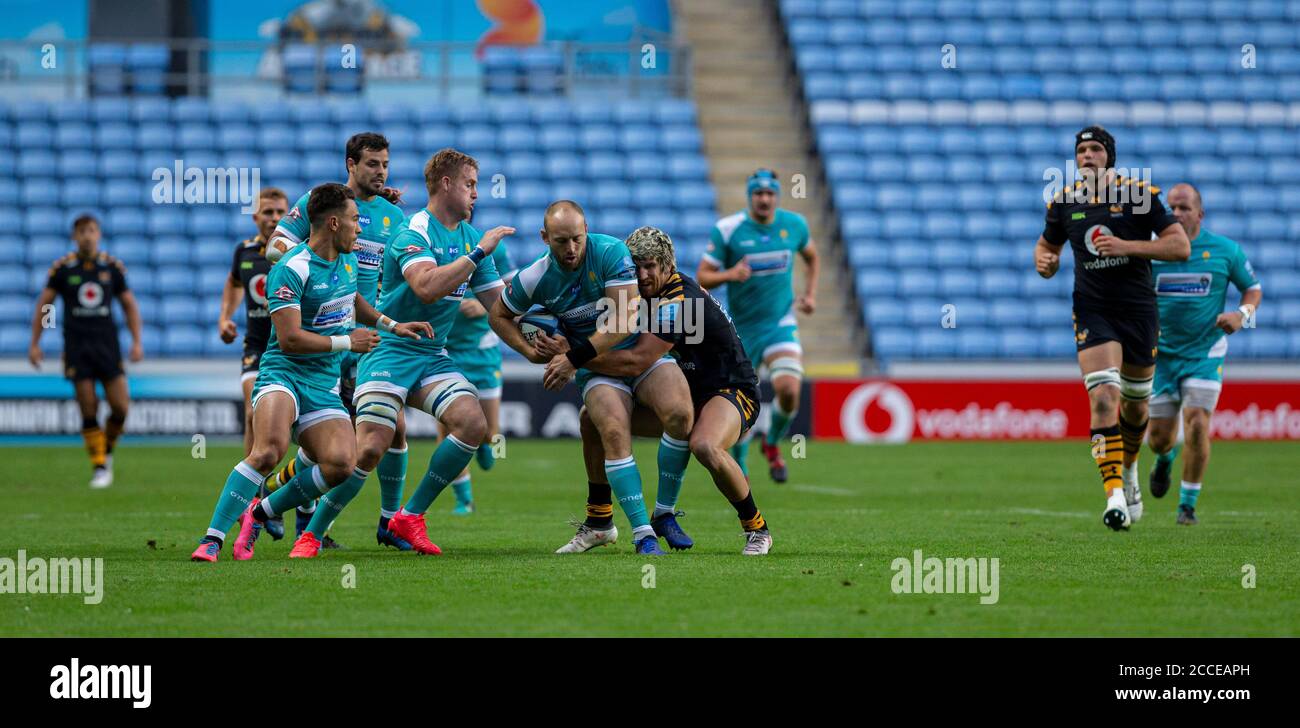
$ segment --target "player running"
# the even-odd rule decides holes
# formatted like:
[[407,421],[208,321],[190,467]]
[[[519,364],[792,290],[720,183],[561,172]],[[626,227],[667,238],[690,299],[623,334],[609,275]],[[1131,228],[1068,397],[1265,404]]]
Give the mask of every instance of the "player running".
[[[377,305],[383,255],[389,242],[405,218],[403,212],[394,204],[395,192],[384,186],[388,176],[389,144],[385,137],[376,133],[367,132],[353,135],[345,146],[347,185],[354,193],[362,227],[355,249],[359,269],[357,282],[358,292],[372,307]],[[378,466],[381,495],[380,525],[376,533],[377,544],[409,551],[409,545],[392,535],[384,525],[400,505],[407,469],[407,450],[404,415],[399,414],[397,431],[390,451],[384,455]],[[297,537],[310,529],[327,549],[337,546],[326,533],[344,504],[338,500],[355,496],[345,489],[331,495],[331,509],[317,511],[317,503],[309,504],[297,514]],[[267,256],[274,261],[283,248],[300,243],[309,232],[306,211],[309,195],[304,195],[277,226]],[[341,399],[351,412],[359,353],[346,351],[341,364]],[[300,448],[296,457],[273,479],[267,479],[271,490],[286,483],[300,471],[313,465]]]
[[[424,172],[429,201],[426,208],[413,215],[398,230],[383,256],[383,291],[378,308],[388,316],[423,322],[434,333],[427,339],[404,341],[388,333],[381,334],[383,346],[360,360],[355,398],[357,466],[351,479],[321,502],[336,512],[355,496],[368,474],[391,449],[401,411],[406,404],[425,410],[444,426],[448,432],[430,459],[426,474],[403,508],[382,518],[380,525],[424,555],[440,555],[441,549],[428,539],[425,513],[436,498],[465,469],[488,430],[476,392],[445,350],[446,335],[468,288],[486,308],[496,303],[502,285],[490,255],[501,239],[515,231],[501,226],[481,234],[468,224],[477,196],[477,161],[455,149],[444,149],[430,157]],[[314,557],[321,547],[313,525],[295,544],[290,557]]]
[[[1170,472],[1179,448],[1174,445],[1178,430],[1177,416],[1181,406],[1186,444],[1176,524],[1196,525],[1195,510],[1210,452],[1210,420],[1222,387],[1223,367],[1228,347],[1228,336],[1251,324],[1262,298],[1262,288],[1246,255],[1235,241],[1203,229],[1204,212],[1199,191],[1185,182],[1170,189],[1169,206],[1191,241],[1191,256],[1185,263],[1154,262],[1153,269],[1160,324],[1159,345],[1151,410],[1150,446],[1158,456],[1149,477],[1152,496],[1162,497],[1170,488]],[[1229,281],[1241,292],[1241,303],[1237,311],[1223,312]]]
[[[805,316],[815,313],[815,294],[821,264],[804,216],[779,208],[780,182],[774,170],[758,169],[747,180],[748,209],[718,220],[697,271],[698,282],[707,290],[728,283],[728,308],[749,360],[766,369],[776,396],[762,449],[768,461],[771,479],[783,484],[789,476],[779,446],[797,412],[803,375],[802,348],[798,338],[795,308]],[[793,290],[793,253],[802,258],[807,266],[805,293],[796,299]],[[731,451],[747,478],[749,433]]]
[[1160,190],[1144,181],[1118,176],[1114,168],[1116,155],[1115,139],[1102,127],[1090,126],[1076,134],[1075,159],[1082,181],[1057,193],[1047,207],[1045,227],[1035,246],[1035,268],[1046,279],[1059,270],[1061,249],[1068,240],[1076,259],[1073,304],[1074,331],[1079,363],[1091,405],[1092,452],[1108,499],[1102,522],[1114,530],[1126,529],[1141,517],[1142,507],[1136,462],[1147,425],[1147,401],[1151,393],[1158,336],[1156,301],[1151,285],[1151,260],[1184,261],[1190,254],[1187,236],[1159,199]]
[[[598,374],[586,365],[602,352],[632,347],[638,338],[634,331],[637,306],[635,267],[625,244],[615,237],[589,233],[584,211],[576,202],[565,200],[552,203],[546,210],[541,235],[549,250],[517,273],[490,314],[490,325],[503,341],[534,363],[547,365],[545,380],[555,389],[574,378],[605,450],[603,483],[589,476],[588,518],[599,512],[599,527],[580,524],[576,536],[556,553],[578,552],[616,541],[617,531],[612,524],[611,488],[632,527],[636,553],[661,556],[657,535],[663,535],[675,549],[692,545],[676,522],[675,506],[689,457],[688,439],[693,419],[686,382],[671,357],[660,358],[635,375],[617,377]],[[653,526],[644,506],[640,473],[633,458],[631,444],[631,412],[638,401],[653,410],[666,430],[658,448],[659,485]],[[527,342],[513,320],[538,304],[558,318],[574,342],[569,352],[550,356]]]
[[[709,471],[718,489],[736,510],[746,537],[743,555],[766,555],[773,543],[767,524],[754,502],[748,481],[728,451],[753,424],[758,414],[758,379],[732,324],[720,305],[697,282],[677,270],[673,243],[667,234],[653,227],[643,227],[633,232],[626,243],[637,267],[638,288],[648,312],[645,322],[649,324],[632,348],[609,350],[588,362],[588,368],[609,376],[626,376],[643,370],[671,351],[689,384],[695,419],[689,438],[690,453]],[[663,429],[653,414],[639,405],[633,415],[633,435],[659,437]],[[586,410],[582,414],[584,452],[593,451],[589,463],[603,457],[600,439]]]
[[[354,320],[405,338],[433,335],[425,323],[397,323],[376,311],[357,291],[359,268],[353,249],[360,230],[359,215],[351,188],[329,182],[313,189],[306,211],[311,224],[309,240],[290,249],[268,275],[269,305],[272,321],[271,339],[262,360],[254,390],[254,441],[251,453],[236,465],[224,485],[205,536],[190,558],[194,561],[216,561],[230,524],[239,518],[241,529],[232,549],[235,560],[252,559],[255,540],[268,519],[316,498],[359,474],[354,468],[354,436],[350,419],[339,398],[339,364],[344,351],[368,352],[380,343],[380,336],[372,329],[354,326]],[[290,431],[316,464],[264,499],[255,497],[260,485],[287,451]]]
[[262,189],[259,195],[258,207],[252,216],[258,231],[256,235],[240,242],[235,248],[230,273],[223,288],[218,327],[222,342],[233,343],[238,333],[238,327],[231,318],[239,306],[242,297],[245,309],[245,326],[241,378],[245,407],[244,452],[249,455],[252,443],[251,423],[252,419],[251,396],[261,357],[267,345],[271,327],[266,295],[266,278],[272,263],[265,257],[266,245],[274,232],[276,225],[288,210],[287,196],[282,190],[272,187]]
[[[476,298],[463,298],[446,342],[446,348],[458,368],[478,390],[478,398],[487,422],[486,442],[491,444],[499,430],[499,412],[502,389],[500,339],[490,328],[486,309]],[[455,515],[471,515],[474,511],[471,476],[468,467],[452,484],[456,502],[452,512]],[[516,272],[509,255],[507,243],[503,238],[492,253],[493,262],[504,285]],[[485,472],[493,467],[495,460],[492,446],[481,446],[474,457]],[[446,432],[439,432],[445,438]]]
[[[82,434],[93,469],[90,487],[107,488],[113,481],[113,449],[123,431],[129,407],[129,390],[123,367],[117,328],[112,311],[112,302],[116,299],[122,307],[133,341],[129,355],[133,363],[143,359],[140,310],[127,283],[121,261],[98,249],[102,229],[93,215],[81,215],[74,221],[71,235],[77,250],[52,263],[45,287],[39,295],[32,323],[29,361],[38,370],[43,360],[40,339],[47,321],[56,321],[47,311],[57,296],[63,300],[64,374],[74,385],[74,394],[82,416]],[[96,382],[101,383],[111,411],[102,429],[98,420],[99,401],[95,387]]]
[[[286,214],[288,207],[287,197],[282,190],[273,187],[261,189],[258,208],[252,217],[259,233],[239,243],[235,248],[231,270],[223,289],[218,327],[222,342],[233,343],[239,330],[231,317],[238,308],[242,290],[245,309],[245,334],[243,346],[241,385],[244,396],[244,452],[248,456],[252,445],[252,417],[251,396],[261,357],[267,345],[270,331],[270,319],[266,297],[266,277],[272,265],[264,253],[278,221]],[[276,541],[283,537],[283,520],[278,517],[267,524],[267,530]]]

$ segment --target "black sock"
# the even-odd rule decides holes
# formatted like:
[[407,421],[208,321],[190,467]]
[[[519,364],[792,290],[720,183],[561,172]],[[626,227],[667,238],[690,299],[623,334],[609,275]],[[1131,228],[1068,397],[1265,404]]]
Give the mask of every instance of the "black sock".
[[389,518],[381,515],[379,521],[379,526],[381,529],[388,530],[389,528]]
[[765,530],[768,525],[756,505],[751,492],[745,499],[731,503],[737,512],[740,521],[744,530],[748,532],[752,531]]
[[612,503],[612,491],[609,483],[597,483],[589,481],[588,486],[589,492],[586,510],[587,514],[585,525],[595,528],[604,529],[609,527],[612,523],[613,508]]
[[270,517],[266,513],[260,501],[257,506],[252,509],[253,518],[260,523],[265,523]]
[[201,543],[208,543],[213,542],[217,543],[220,548],[223,544],[223,539],[219,537],[211,535],[207,535],[201,539]]

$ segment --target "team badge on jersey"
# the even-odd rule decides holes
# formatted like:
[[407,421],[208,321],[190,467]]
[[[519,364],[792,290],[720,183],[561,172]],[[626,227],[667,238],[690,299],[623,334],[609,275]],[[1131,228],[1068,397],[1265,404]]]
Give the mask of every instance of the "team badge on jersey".
[[287,301],[293,300],[294,296],[294,292],[287,286],[281,286],[275,293],[276,298]]

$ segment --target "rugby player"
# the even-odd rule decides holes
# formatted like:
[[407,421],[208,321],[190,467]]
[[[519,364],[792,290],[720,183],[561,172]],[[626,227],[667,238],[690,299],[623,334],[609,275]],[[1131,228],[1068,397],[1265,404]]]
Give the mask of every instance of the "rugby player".
[[[467,297],[462,300],[446,342],[446,349],[456,364],[478,391],[478,397],[487,423],[486,446],[479,447],[475,457],[481,469],[487,471],[493,467],[495,460],[491,444],[499,430],[499,410],[502,391],[502,356],[499,348],[500,338],[491,330],[487,316],[487,309],[475,298]],[[456,502],[452,512],[455,515],[470,515],[475,511],[469,467],[452,484]],[[493,262],[503,283],[508,282],[516,272],[509,255],[507,243],[503,238],[492,253]]]
[[[549,249],[534,262],[520,269],[490,314],[490,325],[504,342],[536,364],[546,364],[545,382],[556,389],[574,378],[603,446],[605,484],[589,479],[589,520],[595,510],[601,513],[602,528],[592,529],[581,524],[573,540],[558,552],[585,551],[593,546],[616,541],[617,532],[612,523],[611,488],[632,527],[636,553],[660,556],[657,533],[670,533],[678,548],[690,543],[676,524],[674,509],[689,456],[688,438],[692,423],[689,390],[675,362],[669,357],[660,358],[635,375],[617,377],[602,375],[585,366],[602,352],[631,347],[636,343],[635,322],[637,303],[635,268],[624,242],[611,236],[589,233],[584,211],[575,201],[563,200],[552,203],[546,210],[540,235]],[[659,447],[659,490],[656,510],[666,508],[653,526],[644,506],[641,478],[631,450],[631,413],[637,400],[655,412],[665,431]],[[568,352],[550,355],[527,342],[514,320],[537,304],[556,316],[576,341]]]
[[[45,287],[39,295],[32,323],[29,360],[38,370],[44,358],[40,344],[46,308],[58,297],[62,299],[64,349],[63,360],[65,377],[73,382],[75,398],[82,416],[82,435],[93,469],[90,487],[107,488],[113,481],[113,450],[123,431],[129,408],[129,390],[123,367],[117,326],[112,311],[112,301],[117,300],[122,307],[133,342],[128,356],[133,363],[143,359],[141,316],[137,302],[127,284],[123,263],[98,248],[102,229],[93,215],[80,215],[73,223],[71,236],[77,249],[51,264]],[[95,387],[96,381],[102,384],[110,410],[102,429],[98,420],[99,399]]]
[[[709,471],[717,488],[737,511],[746,539],[743,555],[766,555],[773,543],[766,521],[756,506],[747,479],[728,451],[755,422],[758,411],[758,379],[732,324],[720,305],[697,282],[677,270],[673,243],[667,234],[653,227],[643,227],[633,232],[626,243],[637,267],[638,289],[648,312],[643,324],[648,324],[632,348],[609,350],[588,362],[588,368],[608,376],[625,376],[642,371],[669,352],[676,358],[689,385],[695,418],[688,442],[691,453]],[[584,455],[589,464],[598,464],[604,456],[600,440],[586,409],[581,414]],[[633,435],[659,437],[663,428],[653,413],[638,405],[633,417]]]
[[[314,499],[359,473],[354,467],[354,435],[349,415],[339,398],[339,360],[346,351],[368,352],[380,343],[379,333],[364,326],[354,326],[354,320],[409,339],[433,335],[427,323],[398,323],[376,311],[357,290],[359,268],[353,249],[360,231],[359,214],[351,188],[329,182],[312,189],[306,212],[311,223],[309,240],[292,248],[269,272],[267,291],[272,322],[271,339],[262,360],[254,390],[254,441],[251,453],[236,465],[223,486],[206,534],[190,558],[195,561],[216,562],[230,524],[239,517],[240,531],[232,549],[235,560],[250,560],[258,534],[268,519]],[[264,499],[255,497],[259,487],[287,450],[291,432],[316,464]]]
[[[486,308],[496,303],[502,285],[490,254],[503,238],[515,230],[503,226],[481,233],[468,224],[477,198],[477,161],[454,149],[442,149],[426,162],[424,173],[429,200],[427,206],[403,223],[383,254],[383,290],[378,309],[385,315],[420,322],[432,332],[428,338],[408,342],[388,332],[380,334],[383,346],[360,359],[355,397],[357,466],[351,479],[321,499],[322,509],[335,515],[357,494],[371,469],[390,453],[401,413],[406,404],[424,409],[446,428],[447,434],[431,457],[427,472],[403,508],[383,518],[379,525],[423,555],[440,555],[441,549],[428,538],[425,513],[440,493],[463,472],[488,431],[475,389],[445,350],[447,333],[468,288]],[[321,547],[315,518],[310,528],[296,541],[290,557],[314,557]]]
[[1046,279],[1059,270],[1061,249],[1069,241],[1076,260],[1073,296],[1073,314],[1076,349],[1091,408],[1092,452],[1108,499],[1102,521],[1113,530],[1125,529],[1141,517],[1142,505],[1136,463],[1147,425],[1147,401],[1151,393],[1158,337],[1156,301],[1151,284],[1151,260],[1186,261],[1190,247],[1186,233],[1160,201],[1158,187],[1115,173],[1116,149],[1114,137],[1101,126],[1088,126],[1075,136],[1075,162],[1083,179],[1057,193],[1047,206],[1045,227],[1035,246],[1035,270]]
[[287,212],[287,195],[278,188],[270,187],[261,189],[257,208],[252,217],[258,232],[255,236],[245,239],[235,247],[230,273],[223,288],[218,326],[220,337],[226,344],[233,343],[238,334],[238,327],[231,318],[238,308],[242,297],[245,309],[245,326],[241,378],[245,407],[244,451],[248,456],[252,443],[252,418],[251,395],[261,357],[267,345],[270,332],[270,319],[266,296],[266,278],[272,264],[265,257],[266,245],[279,221]]
[[[395,204],[396,192],[384,186],[388,176],[389,142],[380,134],[366,132],[353,135],[345,145],[346,185],[355,193],[362,229],[354,250],[359,267],[358,291],[373,308],[377,302],[383,255],[388,243],[404,219],[404,214]],[[400,505],[407,469],[407,451],[404,415],[399,414],[397,431],[390,450],[376,468],[381,490],[381,512],[376,534],[377,544],[409,551],[409,545],[393,536],[384,525]],[[278,224],[268,249],[268,258],[274,261],[284,249],[302,241],[308,233],[306,210],[309,195],[304,195]],[[337,544],[325,534],[338,512],[316,512],[316,503],[311,503],[297,513],[297,537],[310,527],[320,537],[325,548],[334,548]],[[341,364],[341,399],[350,412],[359,354],[346,351]],[[300,471],[313,465],[300,448],[297,457],[266,484],[271,490],[286,483]],[[336,499],[349,498],[346,491],[338,491],[331,497]]]
[[[1210,453],[1210,420],[1222,387],[1224,363],[1230,336],[1251,323],[1262,298],[1262,290],[1253,268],[1238,243],[1202,228],[1204,213],[1200,191],[1185,182],[1170,189],[1169,206],[1191,241],[1191,256],[1185,263],[1153,262],[1153,269],[1160,324],[1159,344],[1151,409],[1150,446],[1157,456],[1149,481],[1152,496],[1163,497],[1170,487],[1170,472],[1177,453],[1178,415],[1181,406],[1185,448],[1176,524],[1195,525],[1198,521],[1195,511]],[[1229,281],[1241,292],[1241,304],[1235,311],[1223,312]]]
[[[799,214],[779,208],[780,183],[775,171],[760,168],[747,179],[748,209],[718,220],[697,271],[698,282],[707,290],[728,283],[728,309],[749,360],[767,371],[776,396],[762,447],[773,481],[785,483],[789,474],[779,448],[798,409],[803,369],[795,310],[805,315],[813,315],[820,262],[805,219]],[[796,299],[793,289],[793,257],[796,252],[807,265],[805,293]],[[734,446],[731,452],[747,476],[748,435]]]
[[[231,271],[224,284],[218,326],[220,337],[226,344],[233,343],[238,333],[238,328],[231,317],[238,308],[242,294],[245,310],[245,333],[242,358],[241,385],[244,396],[244,452],[248,456],[252,445],[252,391],[261,357],[265,350],[270,332],[270,319],[266,298],[266,277],[272,265],[265,255],[266,246],[279,220],[286,214],[288,207],[287,197],[281,189],[271,187],[261,189],[257,209],[252,215],[258,234],[246,239],[235,247]],[[276,541],[284,535],[282,517],[267,523],[267,530]],[[266,495],[265,484],[259,495]]]

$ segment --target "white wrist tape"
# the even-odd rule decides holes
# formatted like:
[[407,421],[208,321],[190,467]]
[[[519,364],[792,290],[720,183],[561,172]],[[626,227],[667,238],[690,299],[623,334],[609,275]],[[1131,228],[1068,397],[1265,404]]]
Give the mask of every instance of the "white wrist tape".
[[331,345],[331,352],[351,351],[351,340],[349,336],[343,335],[330,337]]
[[1242,304],[1238,310],[1246,320],[1253,317],[1256,308],[1250,304]]
[[381,315],[378,320],[376,326],[380,329],[387,332],[393,332],[397,326],[397,322],[385,315]]

